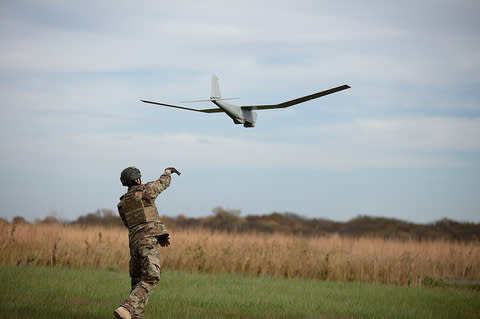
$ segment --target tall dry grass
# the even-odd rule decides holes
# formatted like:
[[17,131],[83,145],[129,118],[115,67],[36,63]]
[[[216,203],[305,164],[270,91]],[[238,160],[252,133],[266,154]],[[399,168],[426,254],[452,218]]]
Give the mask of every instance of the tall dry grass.
[[[431,284],[432,280],[480,280],[480,242],[463,243],[442,241],[401,241],[366,238],[353,239],[334,236],[310,238],[298,236],[278,234],[234,234],[213,232],[204,230],[178,230],[171,235],[171,244],[169,248],[161,249],[164,269],[216,273],[232,273],[259,276],[275,276],[293,278],[347,281],[417,286]],[[128,269],[129,252],[127,230],[57,225],[25,224],[17,225],[5,224],[0,226],[0,264],[31,264],[36,265],[113,268],[124,271]]]

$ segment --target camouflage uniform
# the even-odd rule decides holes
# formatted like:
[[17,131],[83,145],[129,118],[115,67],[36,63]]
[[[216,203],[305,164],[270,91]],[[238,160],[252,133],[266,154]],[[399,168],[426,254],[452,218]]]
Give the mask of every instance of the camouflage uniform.
[[[160,256],[158,241],[158,236],[168,235],[168,232],[164,224],[159,219],[155,204],[155,200],[158,195],[170,185],[171,177],[169,173],[163,173],[159,179],[146,184],[130,186],[127,193],[122,196],[118,205],[119,214],[122,220],[129,230],[130,264],[131,292],[129,296],[121,305],[131,312],[132,318],[143,318],[144,311],[150,295],[160,279],[161,275]],[[146,210],[154,211],[152,220],[130,227],[128,225],[128,219],[125,215],[126,198],[133,195],[140,197]]]

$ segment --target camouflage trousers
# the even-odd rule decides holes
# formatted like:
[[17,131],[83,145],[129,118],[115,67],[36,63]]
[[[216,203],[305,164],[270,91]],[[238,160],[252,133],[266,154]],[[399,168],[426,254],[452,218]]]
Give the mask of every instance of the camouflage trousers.
[[132,318],[137,319],[143,318],[144,312],[150,295],[159,281],[161,276],[160,259],[160,255],[158,241],[156,237],[148,237],[137,241],[137,242],[130,242],[130,265],[131,291],[129,297],[123,302],[122,306],[129,310],[132,315]]

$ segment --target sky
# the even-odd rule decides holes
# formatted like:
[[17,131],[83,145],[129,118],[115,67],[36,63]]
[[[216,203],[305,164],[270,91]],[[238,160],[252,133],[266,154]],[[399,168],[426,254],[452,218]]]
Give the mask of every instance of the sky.
[[[290,212],[306,217],[346,221],[361,215],[393,218],[425,224],[445,218],[480,223],[480,19],[480,2],[475,0],[399,1],[282,1],[113,1],[5,0],[0,2],[0,102],[1,166],[0,217],[10,219],[20,215],[31,221],[53,215],[69,221],[102,208],[115,210],[119,198],[126,190],[119,181],[121,171],[132,164],[141,170],[143,183],[158,178],[166,167],[175,166],[183,175],[173,176],[171,186],[156,199],[160,215],[198,217],[210,215],[215,207],[240,210],[243,216]],[[140,98],[200,108],[212,108],[211,103],[185,103],[180,101],[210,98],[211,74],[219,76],[222,96],[241,98],[233,102],[243,105],[277,103],[345,84],[352,88],[285,109],[258,111],[257,127],[249,128],[234,124],[224,113],[206,114],[150,105],[140,102]]]

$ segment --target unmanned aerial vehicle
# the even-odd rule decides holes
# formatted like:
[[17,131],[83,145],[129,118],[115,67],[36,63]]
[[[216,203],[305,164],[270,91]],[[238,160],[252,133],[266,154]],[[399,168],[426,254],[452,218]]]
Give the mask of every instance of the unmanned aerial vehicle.
[[344,85],[333,88],[302,97],[277,104],[259,105],[254,105],[238,106],[225,102],[225,100],[230,100],[234,98],[221,98],[221,97],[217,75],[212,75],[212,86],[210,99],[206,100],[188,101],[189,102],[200,102],[209,101],[216,105],[216,108],[206,109],[199,109],[151,101],[145,100],[141,100],[142,102],[192,111],[207,113],[213,113],[224,112],[231,118],[235,124],[243,124],[244,127],[254,127],[256,122],[257,116],[256,112],[253,110],[262,110],[269,109],[284,108],[301,103],[327,95],[350,88],[348,85]]

